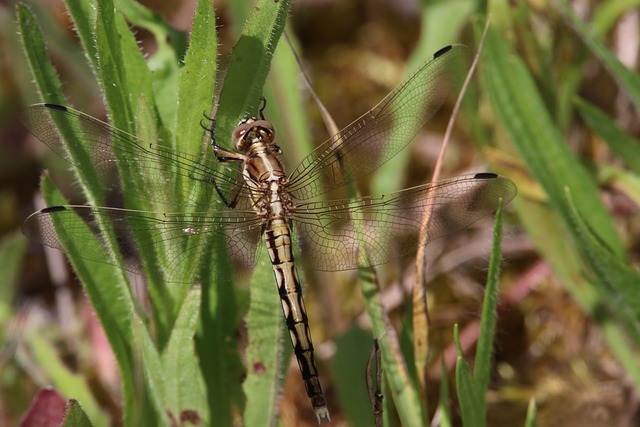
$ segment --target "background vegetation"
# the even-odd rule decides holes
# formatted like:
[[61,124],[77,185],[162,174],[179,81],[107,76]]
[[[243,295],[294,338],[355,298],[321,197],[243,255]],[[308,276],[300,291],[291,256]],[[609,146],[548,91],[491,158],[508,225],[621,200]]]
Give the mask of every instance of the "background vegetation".
[[[25,241],[18,229],[33,210],[43,168],[50,172],[40,183],[49,204],[63,203],[53,184],[72,201],[84,203],[77,181],[69,179],[67,165],[27,134],[17,119],[22,108],[40,100],[68,104],[126,130],[163,126],[182,150],[196,150],[203,133],[197,123],[219,98],[219,135],[229,134],[243,111],[255,111],[266,78],[267,116],[275,125],[290,169],[327,135],[315,106],[301,82],[289,49],[279,37],[284,21],[318,94],[340,127],[358,117],[440,47],[456,42],[476,47],[488,12],[493,17],[474,84],[467,95],[443,168],[445,177],[489,169],[512,178],[520,195],[505,209],[502,253],[498,298],[481,302],[498,285],[495,255],[489,270],[492,221],[487,221],[428,247],[429,356],[425,391],[414,371],[411,298],[414,265],[391,265],[378,271],[380,294],[364,295],[354,275],[307,274],[307,301],[322,379],[335,425],[371,425],[373,418],[363,378],[381,303],[393,326],[382,339],[392,346],[396,330],[398,348],[383,347],[386,381],[384,405],[386,423],[412,425],[437,417],[443,425],[492,425],[589,426],[638,426],[640,302],[638,291],[640,172],[640,79],[637,72],[640,36],[637,0],[612,0],[571,5],[566,2],[475,2],[471,0],[414,3],[391,1],[301,1],[259,2],[259,12],[246,22],[251,5],[236,1],[208,3],[182,2],[149,2],[148,9],[123,0],[93,8],[88,3],[28,2],[28,6],[2,5],[2,52],[0,82],[0,234],[0,317],[2,345],[0,377],[0,424],[33,423],[41,404],[68,410],[67,425],[233,424],[244,420],[245,425],[315,425],[315,419],[290,353],[269,266],[262,262],[251,279],[238,280],[234,287],[213,279],[191,289],[171,288],[169,300],[155,299],[152,277],[148,296],[117,269],[71,257],[83,287],[59,253],[44,255],[42,248]],[[378,194],[428,181],[451,108],[444,108],[414,143],[363,185],[363,191]],[[476,363],[474,376],[457,356]],[[251,362],[258,356],[268,375]],[[229,271],[210,271],[212,279]],[[496,313],[495,337],[490,333]]]

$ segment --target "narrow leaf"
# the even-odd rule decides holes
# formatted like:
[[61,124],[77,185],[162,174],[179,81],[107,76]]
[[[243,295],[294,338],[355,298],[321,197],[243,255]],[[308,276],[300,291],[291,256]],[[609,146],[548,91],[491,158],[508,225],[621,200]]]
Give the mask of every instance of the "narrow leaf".
[[99,1],[95,33],[99,66],[99,80],[103,89],[106,103],[109,112],[111,124],[115,127],[130,133],[134,134],[133,121],[134,116],[129,96],[131,89],[128,84],[127,73],[122,51],[121,37],[116,27],[116,14],[120,14],[114,9],[113,0]]
[[373,268],[359,268],[359,277],[362,290],[365,300],[366,308],[372,323],[373,335],[380,337],[380,344],[384,377],[387,381],[400,418],[403,425],[423,425],[423,415],[421,407],[419,394],[409,376],[407,367],[400,348],[399,340],[384,310],[380,297],[377,276]]
[[[481,322],[474,369],[474,376],[478,393],[482,396],[485,396],[488,388],[490,372],[491,372],[491,362],[497,317],[497,306],[499,291],[499,283],[501,252],[502,225],[503,205],[502,200],[496,212],[493,235],[493,243],[482,311]],[[483,399],[482,409],[486,410]]]
[[251,13],[244,27],[240,39],[234,49],[219,101],[220,108],[216,117],[216,136],[221,144],[227,144],[231,139],[232,132],[241,118],[255,115],[262,95],[264,83],[270,68],[270,62],[284,28],[291,1],[283,0],[276,2],[272,0],[258,0]]
[[459,356],[456,362],[456,381],[458,397],[463,424],[466,427],[483,427],[485,424],[484,396],[478,390],[476,382],[474,380],[473,375],[469,366],[462,356]]
[[42,99],[48,102],[60,104],[65,104],[66,100],[62,94],[61,85],[58,75],[50,61],[42,32],[37,23],[34,15],[30,8],[23,3],[19,3],[17,7],[17,15],[22,45],[26,54],[31,71],[38,91]]
[[525,427],[536,427],[537,425],[536,417],[537,415],[537,408],[536,404],[535,399],[531,399],[528,406],[527,412],[527,416],[525,422]]
[[147,417],[152,415],[155,419],[144,419],[145,423],[150,425],[171,426],[170,416],[174,414],[169,413],[165,395],[165,378],[173,374],[164,369],[160,356],[145,326],[138,317],[131,318],[131,327],[134,340],[136,346],[135,351],[138,358],[144,371],[144,388],[140,388],[145,392],[144,399],[148,399],[155,410],[153,414],[148,413]]
[[176,419],[181,419],[181,414],[189,413],[191,419],[197,419],[203,421],[209,420],[206,404],[204,383],[198,364],[198,360],[195,353],[194,338],[198,325],[201,294],[201,289],[198,285],[191,289],[184,301],[177,318],[165,351],[162,355],[162,364],[165,375],[164,385],[165,389],[164,394],[168,411],[172,413]]
[[247,401],[243,420],[244,424],[257,427],[274,425],[277,415],[277,403],[281,388],[281,382],[288,363],[289,358],[283,358],[283,346],[290,343],[284,341],[284,322],[282,314],[282,309],[274,283],[273,270],[267,255],[267,251],[262,251],[262,255],[255,270],[250,288],[250,305],[246,320],[249,337],[249,342],[246,352],[247,376],[243,386]]
[[[124,404],[126,413],[133,415],[135,411],[132,406],[133,402],[133,367],[132,338],[129,320],[133,316],[134,306],[131,294],[126,282],[121,280],[123,272],[113,265],[93,262],[85,260],[82,256],[84,245],[96,246],[90,251],[98,251],[101,246],[97,240],[76,242],[61,227],[56,230],[77,275],[82,282],[93,307],[103,327],[119,365],[124,387]],[[41,186],[46,201],[49,206],[63,205],[68,203],[46,175]],[[106,253],[104,259],[109,259]]]
[[205,0],[199,0],[195,13],[188,50],[184,61],[184,66],[180,71],[177,118],[177,147],[182,150],[196,155],[200,155],[204,133],[204,129],[200,125],[204,114],[211,114],[214,100],[217,65],[217,40],[214,10],[211,1]]

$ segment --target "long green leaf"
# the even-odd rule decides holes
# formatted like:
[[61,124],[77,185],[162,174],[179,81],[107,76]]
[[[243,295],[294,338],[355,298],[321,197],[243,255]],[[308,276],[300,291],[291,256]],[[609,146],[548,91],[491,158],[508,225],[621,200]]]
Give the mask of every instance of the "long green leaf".
[[141,378],[137,377],[139,389],[145,392],[142,397],[150,402],[154,411],[147,411],[143,417],[138,420],[138,423],[143,422],[149,425],[170,426],[171,424],[169,409],[165,398],[165,382],[172,373],[165,370],[156,347],[146,327],[138,316],[131,319],[131,326],[135,347],[135,355],[140,363],[144,373],[143,377],[144,381],[140,381]]
[[[217,39],[214,10],[210,1],[200,0],[195,13],[188,50],[184,60],[184,65],[180,71],[176,135],[178,149],[200,156],[204,131],[200,125],[203,113],[210,114],[212,110],[214,101],[217,64]],[[206,147],[211,151],[211,147]]]
[[226,144],[230,141],[233,130],[238,124],[239,119],[255,115],[263,92],[263,87],[270,69],[270,62],[284,28],[291,1],[283,0],[276,2],[272,0],[258,0],[253,8],[242,32],[242,36],[234,48],[220,97],[218,114],[216,116],[216,137],[219,143]]
[[273,270],[269,260],[267,251],[263,250],[252,279],[250,290],[250,306],[246,321],[249,337],[249,344],[246,351],[247,377],[243,384],[243,389],[247,400],[243,421],[245,425],[258,427],[263,426],[267,427],[274,425],[278,414],[277,404],[289,357],[284,357],[284,345],[290,347],[288,342],[285,342],[284,325],[281,306],[274,282]]
[[226,252],[226,242],[214,238],[211,247],[212,256],[210,264],[205,265],[211,270],[202,272],[203,282],[201,310],[201,329],[196,340],[198,355],[207,390],[206,394],[210,415],[216,419],[216,427],[234,426],[234,410],[242,413],[244,397],[240,388],[244,372],[238,349],[238,331],[241,327],[242,321],[236,298],[231,263]]
[[[271,66],[271,72],[269,73],[264,95],[267,102],[267,118],[277,131],[278,143],[285,154],[285,160],[290,170],[302,161],[303,157],[314,149],[310,134],[309,125],[305,113],[303,94],[297,83],[301,73],[290,46],[283,40],[277,47]],[[295,40],[291,40],[294,45],[295,50]],[[292,38],[290,31],[287,35]]]
[[66,7],[73,21],[75,30],[79,38],[88,59],[96,76],[99,74],[99,69],[97,47],[95,41],[96,15],[96,7],[95,2],[89,1],[82,1],[66,0]]
[[21,3],[17,7],[17,15],[22,45],[26,54],[32,75],[34,76],[34,80],[41,98],[49,102],[64,104],[66,101],[62,93],[62,85],[56,72],[48,57],[48,54],[44,38],[33,13],[29,7]]
[[[486,395],[488,387],[491,370],[491,363],[493,351],[493,344],[497,319],[497,306],[499,291],[499,283],[501,252],[503,201],[500,202],[496,213],[493,234],[493,242],[484,299],[483,303],[479,337],[474,368],[474,376],[478,392],[483,396]],[[483,404],[483,410],[487,409]]]
[[537,408],[536,404],[535,399],[531,399],[528,406],[527,413],[527,417],[525,421],[525,427],[536,427],[537,425],[536,417],[537,413]]
[[380,298],[378,280],[374,268],[358,268],[359,280],[365,300],[366,309],[372,323],[373,334],[379,337],[384,377],[388,382],[392,397],[403,425],[423,425],[423,415],[420,403],[420,396],[415,387],[415,382],[411,380],[407,366],[400,349],[399,339],[391,327]]
[[[97,240],[77,242],[59,226],[56,230],[74,269],[84,286],[88,296],[103,328],[118,362],[123,381],[125,415],[135,417],[136,411],[134,404],[134,367],[131,330],[129,320],[133,317],[134,309],[134,303],[127,283],[121,280],[122,271],[113,265],[93,262],[83,259],[82,255],[88,245],[94,246],[91,250],[95,254],[102,247]],[[45,176],[41,185],[45,200],[49,206],[64,205],[68,203],[49,178]],[[109,259],[106,253],[104,259]]]
[[466,427],[485,427],[485,398],[478,388],[478,385],[468,364],[462,356],[462,351],[459,339],[457,323],[454,328],[454,339],[458,353],[458,357],[456,361],[456,380],[457,392],[463,424]]
[[95,37],[97,49],[99,72],[98,76],[104,93],[106,105],[109,111],[110,121],[113,126],[134,135],[134,114],[130,101],[129,95],[132,89],[129,85],[122,49],[122,41],[121,36],[116,26],[116,16],[120,14],[114,8],[113,0],[98,1],[98,11],[96,21]]
[[175,419],[182,419],[182,415],[188,413],[190,418],[200,420],[209,425],[210,418],[207,413],[206,398],[204,383],[198,364],[198,360],[195,356],[194,336],[197,328],[200,312],[201,288],[197,286],[192,288],[185,299],[178,315],[167,346],[162,355],[162,365],[165,376],[164,383],[164,395],[167,408]]
[[157,48],[155,52],[147,58],[148,69],[153,71],[151,75],[155,102],[161,122],[169,129],[176,130],[176,124],[178,104],[176,102],[179,74],[179,62],[184,56],[187,41],[184,33],[171,27],[160,14],[147,8],[135,0],[116,0],[115,3],[127,20],[137,27],[144,28],[153,34]]

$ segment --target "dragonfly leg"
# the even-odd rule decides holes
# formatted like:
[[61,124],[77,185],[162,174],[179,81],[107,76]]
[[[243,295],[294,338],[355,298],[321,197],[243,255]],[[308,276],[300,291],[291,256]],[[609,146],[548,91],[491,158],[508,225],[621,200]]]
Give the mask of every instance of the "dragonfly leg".
[[267,102],[265,97],[263,96],[261,97],[262,105],[259,109],[258,113],[261,120],[265,120],[264,110],[266,109]]

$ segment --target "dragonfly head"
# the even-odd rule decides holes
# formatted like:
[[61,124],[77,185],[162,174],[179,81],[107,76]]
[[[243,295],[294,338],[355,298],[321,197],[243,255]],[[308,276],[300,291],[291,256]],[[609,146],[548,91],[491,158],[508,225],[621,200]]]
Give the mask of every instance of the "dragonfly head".
[[267,145],[272,144],[275,138],[275,132],[271,123],[265,120],[260,120],[253,118],[248,118],[242,120],[233,132],[233,138],[234,144],[237,150],[243,152],[247,150],[252,144],[258,143],[262,143]]

